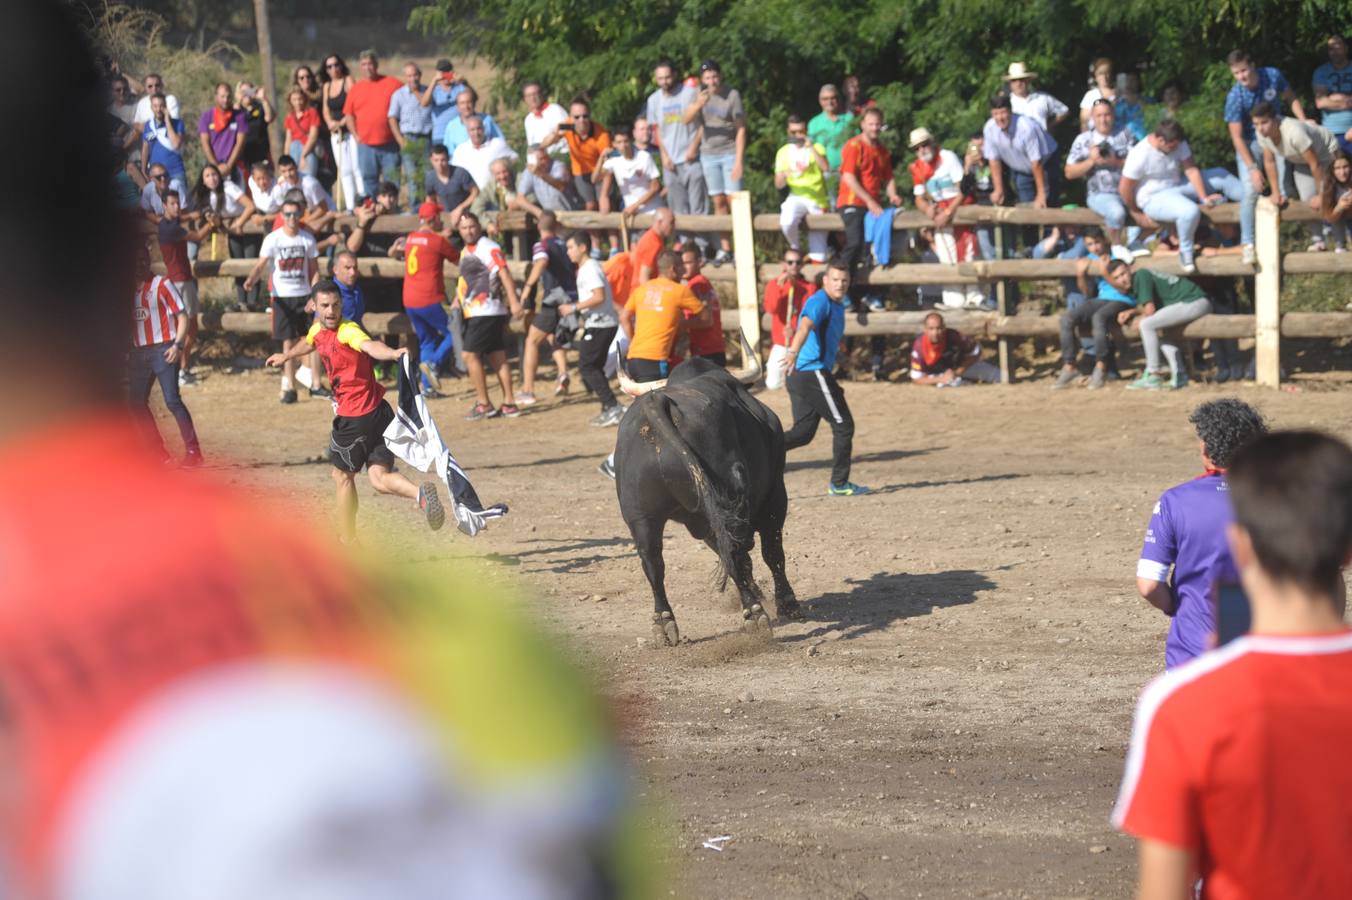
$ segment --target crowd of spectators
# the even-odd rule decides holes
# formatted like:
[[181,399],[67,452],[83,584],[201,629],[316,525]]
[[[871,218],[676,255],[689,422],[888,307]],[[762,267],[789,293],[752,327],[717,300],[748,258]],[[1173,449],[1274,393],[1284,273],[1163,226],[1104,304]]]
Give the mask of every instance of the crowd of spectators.
[[[654,88],[633,120],[601,123],[584,94],[556,103],[538,81],[524,84],[521,127],[504,130],[447,58],[438,60],[430,80],[412,60],[389,76],[375,51],[365,50],[354,75],[341,55],[331,53],[316,70],[298,65],[279,105],[251,83],[217,84],[195,119],[203,166],[192,174],[185,168],[187,106],[156,73],[135,86],[119,73],[110,80],[110,129],[127,162],[118,176],[123,195],[157,225],[170,217],[163,198],[176,194],[179,218],[190,231],[189,256],[256,257],[263,239],[249,223],[281,225],[279,213],[288,199],[299,202],[302,227],[318,236],[338,214],[357,212],[356,227],[317,241],[320,251],[372,252],[370,219],[436,201],[455,241],[459,217],[472,211],[489,237],[498,237],[497,213],[593,210],[632,216],[668,207],[676,216],[728,212],[728,194],[745,186],[748,110],[716,60],[706,58],[688,78],[665,57],[652,67]],[[1116,73],[1111,59],[1095,59],[1078,110],[1079,134],[1064,147],[1053,135],[1076,120],[1072,105],[1038,88],[1038,74],[1021,61],[1010,64],[983,128],[961,149],[944,147],[924,123],[915,123],[896,159],[887,147],[885,118],[852,75],[820,88],[816,113],[791,112],[771,170],[781,197],[780,225],[788,248],[809,265],[837,255],[849,266],[852,303],[879,309],[884,300],[863,276],[894,258],[894,241],[935,262],[956,263],[997,256],[992,227],[955,224],[958,208],[971,204],[1054,206],[1075,191],[1103,220],[1107,243],[1126,258],[1176,252],[1184,275],[1194,274],[1198,254],[1233,252],[1252,262],[1257,198],[1268,192],[1277,204],[1306,203],[1321,215],[1310,227],[1309,250],[1346,252],[1352,207],[1352,62],[1345,37],[1333,35],[1311,85],[1316,122],[1283,73],[1237,49],[1226,58],[1234,80],[1222,110],[1234,150],[1234,168],[1196,159],[1176,115],[1182,96],[1178,85],[1163,85],[1159,101],[1143,93],[1137,72]],[[1059,230],[1047,236],[1025,228],[1022,241],[1006,240],[1006,253],[1085,258],[1084,237]],[[990,309],[994,301],[973,285],[935,288],[939,307]],[[632,234],[627,229],[590,231],[589,254],[601,261],[624,254]],[[729,235],[681,235],[676,246],[693,243],[715,267],[731,260]],[[892,220],[908,191],[933,224],[910,235],[893,231]],[[1226,199],[1240,203],[1239,232],[1209,223],[1202,209]],[[241,308],[262,309],[267,299],[239,279],[236,299]],[[809,215],[839,214],[841,234],[806,227]],[[282,114],[285,137],[274,156],[267,129]],[[397,286],[372,291],[397,304]],[[1074,322],[1098,322],[1089,310],[1079,311]],[[1085,300],[1116,301],[1093,291]],[[514,148],[507,134],[525,136]]]

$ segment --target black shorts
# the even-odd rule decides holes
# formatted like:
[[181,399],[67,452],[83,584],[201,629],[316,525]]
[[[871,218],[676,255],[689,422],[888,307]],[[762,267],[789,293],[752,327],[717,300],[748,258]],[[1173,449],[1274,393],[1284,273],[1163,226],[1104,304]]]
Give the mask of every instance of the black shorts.
[[310,300],[309,296],[292,298],[273,297],[272,298],[272,335],[275,340],[292,340],[305,338],[314,320],[313,313],[307,312],[304,308]]
[[544,306],[537,310],[531,322],[531,326],[541,331],[552,335],[556,331],[560,318],[557,306]]
[[634,381],[640,383],[660,380],[668,378],[670,371],[670,366],[668,360],[653,360],[630,358],[626,360],[626,369],[630,378]]
[[574,189],[584,204],[597,202],[597,196],[596,185],[593,183],[591,174],[573,176],[573,185]]
[[464,340],[463,351],[482,355],[506,350],[505,336],[509,315],[493,315],[491,316],[473,316],[465,320]]
[[385,443],[383,437],[384,431],[395,418],[389,403],[383,400],[376,408],[365,415],[356,417],[334,416],[330,441],[330,455],[332,465],[343,472],[359,473],[364,466],[379,465],[392,469],[394,465],[394,456]]

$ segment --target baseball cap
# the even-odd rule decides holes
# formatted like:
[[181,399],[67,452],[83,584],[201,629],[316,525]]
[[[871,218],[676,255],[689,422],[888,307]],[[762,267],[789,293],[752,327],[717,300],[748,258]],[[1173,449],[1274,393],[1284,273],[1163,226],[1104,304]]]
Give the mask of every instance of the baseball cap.
[[710,59],[706,59],[701,63],[699,68],[700,72],[711,71],[717,72],[721,74],[721,69],[718,63],[714,60]]
[[425,219],[429,220],[437,215],[442,211],[442,207],[437,203],[433,201],[424,201],[418,208],[418,215],[421,219]]
[[451,60],[447,58],[442,58],[437,60],[435,67],[436,71],[447,72],[453,71],[453,65]]

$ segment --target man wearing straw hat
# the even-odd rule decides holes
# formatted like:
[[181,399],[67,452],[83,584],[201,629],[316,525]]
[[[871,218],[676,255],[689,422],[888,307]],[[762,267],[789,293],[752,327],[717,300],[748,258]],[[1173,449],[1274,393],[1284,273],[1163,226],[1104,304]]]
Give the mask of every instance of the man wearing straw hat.
[[[908,146],[916,156],[909,166],[917,207],[934,221],[934,250],[940,261],[950,265],[974,260],[977,256],[977,239],[974,230],[967,226],[951,227],[952,220],[959,206],[973,203],[973,198],[963,192],[962,185],[964,170],[962,161],[951,151],[940,147],[928,129],[919,126],[910,132]],[[975,286],[948,285],[943,288],[943,305],[954,308],[981,308],[986,298]]]
[[1068,107],[1056,98],[1047,93],[1032,90],[1032,82],[1037,76],[1036,72],[1027,70],[1023,62],[1014,62],[1009,65],[1006,75],[1002,77],[1008,86],[1012,109],[1015,114],[1033,117],[1049,131],[1065,120],[1069,113]]

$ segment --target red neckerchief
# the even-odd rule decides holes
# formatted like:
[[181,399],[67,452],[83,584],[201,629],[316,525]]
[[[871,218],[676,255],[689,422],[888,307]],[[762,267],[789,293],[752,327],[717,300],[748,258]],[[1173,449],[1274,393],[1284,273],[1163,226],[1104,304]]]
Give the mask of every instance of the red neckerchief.
[[1223,476],[1227,473],[1225,469],[1208,466],[1201,475],[1197,476],[1199,479],[1212,476]]
[[940,358],[946,348],[947,342],[947,328],[944,332],[944,337],[943,341],[936,345],[931,342],[927,333],[922,333],[921,338],[921,349],[922,361],[926,367],[933,366]]
[[213,114],[211,130],[215,132],[222,132],[233,121],[235,113],[234,109],[223,109],[215,105],[212,109]]

